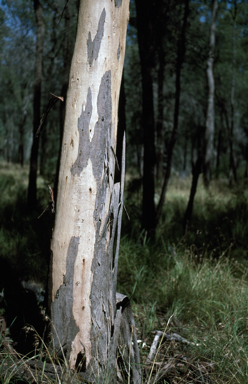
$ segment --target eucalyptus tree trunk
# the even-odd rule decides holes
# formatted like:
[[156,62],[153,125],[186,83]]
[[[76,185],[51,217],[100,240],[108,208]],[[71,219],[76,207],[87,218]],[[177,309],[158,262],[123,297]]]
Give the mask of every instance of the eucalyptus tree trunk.
[[[129,14],[129,0],[81,0],[80,4],[77,35],[70,73],[66,104],[65,120],[61,156],[55,224],[51,246],[53,256],[52,265],[51,308],[54,346],[58,354],[63,351],[71,369],[80,367],[87,378],[97,376],[101,383],[108,372],[108,382],[116,383],[118,371],[117,360],[125,360],[125,353],[117,340],[125,340],[126,350],[130,358],[133,382],[140,382],[139,369],[135,364],[140,364],[133,322],[127,297],[116,294],[118,258],[123,200],[125,161],[123,156],[121,182],[114,184],[114,177],[116,157],[117,123],[118,103],[124,58],[127,26]],[[125,313],[129,320],[125,320]]]
[[42,73],[42,67],[43,45],[44,40],[45,28],[43,17],[43,11],[42,6],[39,0],[34,0],[34,7],[36,19],[37,27],[36,51],[35,66],[34,98],[33,103],[33,141],[31,150],[30,167],[29,175],[28,196],[28,202],[30,206],[36,205],[37,183],[36,185],[37,180],[38,154],[39,141],[39,137],[36,137],[36,132],[39,126],[40,120],[41,95]]
[[216,21],[218,6],[218,0],[212,0],[212,12],[211,19],[210,34],[209,55],[207,61],[207,68],[208,90],[208,100],[207,113],[205,135],[204,162],[203,169],[204,183],[207,188],[209,185],[211,174],[211,162],[213,154],[214,127],[215,114],[214,107],[214,98],[215,86],[213,70],[214,59],[215,43],[215,35]]

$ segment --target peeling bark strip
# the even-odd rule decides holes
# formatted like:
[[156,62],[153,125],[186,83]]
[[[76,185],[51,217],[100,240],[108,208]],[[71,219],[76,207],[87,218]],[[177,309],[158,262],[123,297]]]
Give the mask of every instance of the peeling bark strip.
[[55,348],[58,354],[62,354],[61,347],[67,358],[69,357],[71,340],[75,340],[74,339],[79,330],[72,313],[73,299],[74,273],[74,266],[78,251],[79,237],[72,237],[69,246],[67,254],[66,269],[66,273],[63,279],[63,285],[57,290],[54,303],[52,303],[51,311],[53,316],[54,313],[60,313],[60,317],[58,322],[56,324],[56,331],[59,336],[63,335],[63,339],[54,338],[54,342]]
[[106,16],[106,13],[105,8],[104,8],[101,14],[98,25],[98,29],[95,37],[93,41],[92,40],[91,36],[91,32],[89,32],[88,37],[87,44],[88,56],[89,64],[92,65],[93,61],[93,59],[97,60],[104,32],[104,24]]

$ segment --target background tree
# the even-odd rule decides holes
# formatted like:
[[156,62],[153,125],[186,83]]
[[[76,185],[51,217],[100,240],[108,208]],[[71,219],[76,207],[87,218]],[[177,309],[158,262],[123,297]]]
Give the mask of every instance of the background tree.
[[230,155],[229,176],[229,180],[230,186],[232,183],[232,174],[236,183],[237,182],[237,178],[236,169],[233,151],[233,137],[234,125],[235,103],[235,90],[236,86],[235,82],[236,68],[236,28],[237,8],[237,4],[236,0],[234,0],[233,4],[232,19],[233,24],[232,41],[233,54],[232,61],[232,76],[231,97],[231,117],[230,122],[229,137]]
[[205,135],[204,156],[204,164],[203,168],[204,176],[204,182],[206,187],[209,185],[211,173],[211,161],[213,153],[214,127],[215,114],[214,111],[214,91],[215,93],[213,66],[214,62],[215,40],[215,35],[216,21],[218,6],[218,0],[213,0],[212,5],[211,21],[210,30],[210,35],[209,54],[207,62],[207,68],[208,90],[208,99],[207,114]]
[[37,180],[38,154],[39,144],[39,137],[36,136],[40,121],[41,95],[42,72],[43,52],[43,48],[45,29],[43,17],[43,11],[42,6],[39,0],[34,0],[34,7],[36,19],[37,27],[36,53],[35,66],[34,98],[33,101],[33,142],[31,151],[30,166],[29,178],[28,195],[28,202],[30,206],[36,206]]
[[167,185],[169,180],[171,171],[172,161],[173,152],[176,141],[178,130],[178,125],[180,105],[181,87],[181,71],[184,60],[186,48],[186,31],[189,13],[189,1],[185,0],[183,19],[181,30],[181,33],[178,40],[177,47],[176,73],[175,90],[175,103],[174,112],[173,127],[169,141],[166,149],[167,161],[163,184],[159,202],[158,205],[156,215],[156,222],[158,222],[162,209],[164,202]]
[[155,130],[154,111],[153,88],[153,71],[155,60],[155,56],[154,35],[156,26],[155,25],[155,16],[156,8],[154,2],[145,2],[141,0],[136,0],[137,23],[139,48],[142,82],[142,121],[144,148],[143,188],[142,217],[142,227],[150,234],[154,231],[156,224],[154,193],[154,173],[156,160],[155,156]]
[[[209,45],[209,50],[207,60],[207,67],[208,95],[207,102],[206,125],[204,130],[199,123],[197,142],[197,158],[195,162],[192,158],[192,180],[189,198],[183,221],[183,233],[186,233],[190,222],[193,210],[194,200],[196,194],[199,177],[203,167],[203,169],[205,186],[208,187],[210,181],[211,169],[211,161],[213,154],[214,126],[215,115],[214,112],[214,75],[213,70],[215,43],[215,33],[216,21],[218,6],[218,1],[212,1],[211,19],[209,37],[210,42]],[[204,137],[202,136],[205,130]]]

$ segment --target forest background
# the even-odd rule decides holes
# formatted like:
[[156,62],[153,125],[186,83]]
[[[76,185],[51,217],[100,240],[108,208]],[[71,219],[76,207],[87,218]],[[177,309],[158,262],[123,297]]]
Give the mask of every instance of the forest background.
[[[128,215],[124,216],[120,255],[119,290],[131,297],[136,317],[142,355],[145,361],[153,337],[152,331],[166,327],[172,332],[176,331],[193,343],[182,349],[176,344],[164,343],[160,352],[164,359],[185,355],[188,364],[187,369],[166,372],[163,382],[200,382],[201,375],[223,383],[246,383],[248,349],[247,344],[248,317],[247,306],[248,290],[246,273],[248,243],[247,204],[248,150],[247,76],[248,6],[246,1],[219,1],[217,10],[214,52],[210,48],[210,34],[214,2],[181,0],[131,1],[125,61],[119,106],[119,140],[125,129],[127,138],[127,164],[125,205]],[[77,26],[78,1],[51,1],[1,0],[0,5],[0,178],[1,204],[0,208],[1,290],[17,278],[39,282],[45,287],[50,255],[50,242],[54,217],[49,210],[44,211],[49,203],[49,184],[56,191],[58,169],[64,119],[64,103],[58,100],[48,114],[39,139],[35,139],[40,120],[53,94],[65,98]],[[212,139],[205,134],[209,96],[209,87],[207,74],[208,58],[214,57],[214,128]],[[213,140],[209,165],[206,171],[206,143]]]

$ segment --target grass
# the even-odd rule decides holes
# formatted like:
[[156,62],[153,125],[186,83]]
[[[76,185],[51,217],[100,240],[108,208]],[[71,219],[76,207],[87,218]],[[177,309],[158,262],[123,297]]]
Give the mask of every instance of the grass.
[[[248,337],[248,286],[245,273],[240,279],[234,276],[239,265],[223,257],[216,261],[204,259],[201,263],[196,262],[193,256],[187,252],[183,255],[173,255],[167,254],[167,261],[163,263],[162,254],[157,260],[161,268],[153,268],[153,274],[143,273],[142,281],[138,270],[135,277],[139,282],[133,295],[133,299],[140,339],[148,345],[150,345],[154,336],[151,332],[157,329],[162,330],[169,316],[173,315],[180,325],[176,322],[169,327],[170,332],[178,332],[188,340],[198,345],[197,347],[187,347],[187,351],[170,343],[166,344],[167,351],[163,355],[173,354],[173,350],[179,351],[190,359],[194,358],[213,364],[214,370],[212,380],[217,383],[245,383],[247,379]],[[127,257],[123,248],[121,258]],[[149,347],[144,352],[145,358]],[[134,267],[134,262],[130,267]]]
[[[144,362],[154,336],[152,332],[156,329],[162,330],[171,314],[175,320],[169,327],[169,332],[179,331],[181,336],[198,345],[187,347],[165,342],[161,347],[160,359],[180,353],[187,356],[188,361],[196,360],[212,367],[208,374],[215,383],[247,383],[248,339],[248,291],[247,268],[248,234],[248,207],[247,200],[248,192],[244,185],[230,189],[226,180],[214,180],[207,192],[200,179],[190,229],[186,235],[182,237],[182,222],[189,194],[190,179],[180,179],[173,177],[168,188],[167,198],[161,222],[158,228],[155,244],[146,243],[142,236],[138,237],[136,227],[132,236],[127,236],[122,239],[119,267],[119,288],[132,297],[141,344],[145,345],[141,350]],[[174,373],[173,383],[193,382],[181,373],[177,375]],[[129,199],[129,204],[134,212],[133,201]]]
[[[126,188],[126,206],[131,218],[130,222],[124,217],[122,238],[120,252],[118,282],[118,291],[127,294],[131,297],[136,324],[142,361],[144,383],[151,383],[160,376],[160,383],[198,383],[205,382],[242,384],[248,382],[248,290],[247,267],[248,236],[248,191],[245,185],[230,189],[227,180],[214,180],[206,192],[201,179],[198,187],[191,224],[186,235],[182,237],[182,222],[188,199],[190,186],[190,178],[180,179],[174,176],[171,180],[168,188],[166,201],[154,244],[150,243],[140,231],[139,223],[140,211],[140,192],[134,192]],[[11,261],[11,266],[23,277],[45,283],[47,272],[47,266],[52,218],[47,211],[39,220],[37,218],[46,206],[49,198],[46,182],[40,178],[38,183],[39,189],[39,205],[36,212],[30,212],[26,200],[28,169],[12,165],[0,164],[0,239],[1,259]],[[176,333],[190,342],[187,344],[163,339],[158,348],[154,364],[148,367],[145,363],[157,329],[168,334]],[[163,377],[166,366],[168,371]]]

